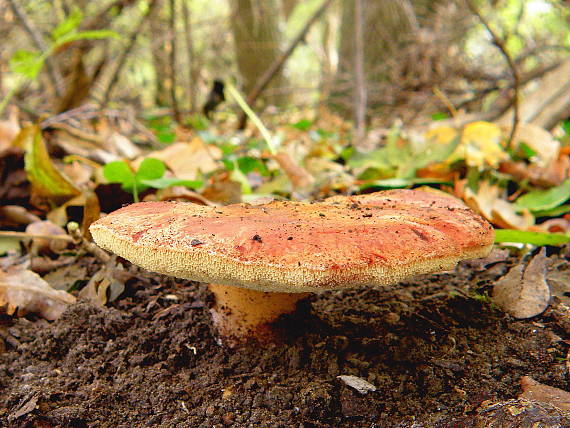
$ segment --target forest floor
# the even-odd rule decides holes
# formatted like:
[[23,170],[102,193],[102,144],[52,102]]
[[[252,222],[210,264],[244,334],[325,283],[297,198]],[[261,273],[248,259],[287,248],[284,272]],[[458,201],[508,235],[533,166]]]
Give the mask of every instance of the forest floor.
[[[294,317],[282,321],[289,334],[284,343],[262,347],[254,342],[241,349],[229,349],[219,344],[213,332],[209,313],[210,295],[204,286],[145,272],[125,262],[131,278],[123,295],[107,307],[84,302],[72,304],[56,322],[35,318],[2,318],[0,331],[0,426],[15,427],[305,427],[516,427],[521,426],[570,427],[570,414],[547,403],[521,401],[521,379],[525,376],[552,387],[570,390],[569,355],[570,310],[556,299],[541,316],[518,321],[496,309],[487,296],[493,283],[520,259],[512,257],[461,263],[454,272],[425,276],[390,288],[328,292],[312,296]],[[345,382],[340,375],[354,375],[377,388],[362,394]],[[101,267],[94,257],[84,256],[79,261],[90,275]],[[565,246],[548,254],[556,263],[566,263],[570,252]]]

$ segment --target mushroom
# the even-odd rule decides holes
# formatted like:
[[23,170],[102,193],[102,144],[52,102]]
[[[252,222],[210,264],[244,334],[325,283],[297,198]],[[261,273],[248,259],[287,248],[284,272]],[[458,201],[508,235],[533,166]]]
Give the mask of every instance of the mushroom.
[[494,238],[494,231],[488,223],[455,198],[442,192],[430,190],[393,190],[356,196],[336,196],[314,203],[281,201],[259,204],[235,204],[222,207],[212,207],[182,202],[150,202],[136,203],[120,209],[93,223],[90,230],[98,245],[148,270],[183,278],[207,283],[215,296],[212,318],[219,335],[229,344],[241,343],[251,336],[263,339],[273,335],[272,323],[282,315],[293,312],[298,301],[306,297],[308,293],[326,290],[391,285],[416,275],[452,269],[459,260],[486,256],[490,252]]

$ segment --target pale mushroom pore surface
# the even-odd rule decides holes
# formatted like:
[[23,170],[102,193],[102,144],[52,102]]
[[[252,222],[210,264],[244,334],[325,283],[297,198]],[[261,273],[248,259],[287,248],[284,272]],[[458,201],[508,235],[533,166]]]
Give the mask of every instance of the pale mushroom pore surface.
[[395,190],[351,197],[337,196],[315,203],[275,201],[262,205],[236,204],[223,207],[210,207],[181,202],[148,202],[133,204],[116,211],[94,223],[90,229],[97,244],[148,270],[197,281],[240,286],[262,291],[293,292],[317,291],[327,289],[390,285],[418,274],[451,269],[459,260],[486,256],[492,248],[494,233],[491,226],[457,199],[441,192],[410,190]]

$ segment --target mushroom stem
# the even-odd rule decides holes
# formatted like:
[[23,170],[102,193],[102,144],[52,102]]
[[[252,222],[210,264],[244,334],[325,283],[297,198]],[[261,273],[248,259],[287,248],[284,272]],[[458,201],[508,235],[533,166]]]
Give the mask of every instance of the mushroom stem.
[[271,324],[284,314],[294,313],[298,302],[306,297],[311,293],[294,293],[264,292],[238,287],[215,284],[209,284],[209,288],[215,296],[215,303],[211,311],[214,325],[226,344],[234,346],[252,336],[260,340],[271,340],[275,338],[276,333]]

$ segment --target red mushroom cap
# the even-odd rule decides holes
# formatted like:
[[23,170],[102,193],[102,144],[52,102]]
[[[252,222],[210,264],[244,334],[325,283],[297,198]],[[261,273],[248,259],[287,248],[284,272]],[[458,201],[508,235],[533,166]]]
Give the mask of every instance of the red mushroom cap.
[[94,223],[90,229],[95,241],[101,246],[149,270],[198,281],[240,286],[261,291],[287,292],[291,293],[368,286],[390,285],[418,274],[451,269],[459,260],[487,256],[492,246],[495,233],[489,224],[454,197],[438,191],[394,190],[358,196],[337,196],[315,203],[274,201],[263,205],[237,204],[220,207],[210,207],[181,202],[150,202],[133,204],[116,211]]

